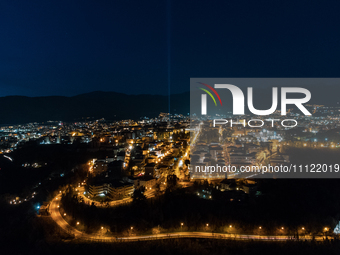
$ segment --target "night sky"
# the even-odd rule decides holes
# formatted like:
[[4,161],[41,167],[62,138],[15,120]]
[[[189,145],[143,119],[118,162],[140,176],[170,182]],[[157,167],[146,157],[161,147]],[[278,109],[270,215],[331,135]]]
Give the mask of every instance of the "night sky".
[[[113,91],[131,94],[168,94],[168,44],[170,47],[171,93],[178,93],[189,91],[189,77],[339,77],[340,55],[340,7],[340,1],[276,1],[270,0],[228,1],[172,0],[170,11],[166,0],[142,1],[117,0],[103,1],[49,1],[5,0],[0,2],[0,96],[15,95],[35,96],[58,95],[70,96],[93,91]],[[170,12],[170,23],[166,14]]]

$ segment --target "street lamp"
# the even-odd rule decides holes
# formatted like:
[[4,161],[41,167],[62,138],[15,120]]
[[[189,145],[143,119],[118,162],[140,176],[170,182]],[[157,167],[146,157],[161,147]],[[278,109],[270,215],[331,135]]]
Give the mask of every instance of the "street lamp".
[[182,228],[184,224],[185,223],[181,223],[181,231],[182,229]]
[[81,223],[77,222],[77,226],[78,225]]
[[133,227],[131,227],[131,230],[133,230]]
[[66,213],[64,213],[64,216],[66,216]]
[[260,229],[262,229],[261,225],[259,228]]
[[206,226],[209,227],[209,224],[207,222]]

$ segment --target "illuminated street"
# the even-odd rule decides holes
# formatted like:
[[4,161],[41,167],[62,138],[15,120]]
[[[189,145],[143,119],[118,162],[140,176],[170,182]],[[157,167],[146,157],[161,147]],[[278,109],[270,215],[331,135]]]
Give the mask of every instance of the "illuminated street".
[[91,1],[1,0],[0,8],[0,255],[170,255],[340,255],[340,32],[340,1],[283,0],[279,1],[135,0]]
[[[74,235],[75,238],[83,240],[94,240],[106,242],[106,241],[115,242],[125,241],[126,242],[141,241],[156,240],[161,239],[184,238],[197,238],[220,239],[245,240],[252,240],[275,241],[280,241],[295,240],[290,236],[279,235],[275,236],[254,235],[232,234],[219,233],[199,232],[185,232],[167,233],[163,233],[151,235],[134,236],[122,237],[112,237],[102,236],[95,234],[90,235],[79,231],[73,227],[68,224],[61,215],[59,210],[60,202],[61,195],[57,195],[53,200],[50,205],[50,210],[51,218],[65,231],[70,234]],[[313,238],[309,236],[300,237],[300,240],[310,240]],[[324,237],[315,237],[315,241],[322,241]]]

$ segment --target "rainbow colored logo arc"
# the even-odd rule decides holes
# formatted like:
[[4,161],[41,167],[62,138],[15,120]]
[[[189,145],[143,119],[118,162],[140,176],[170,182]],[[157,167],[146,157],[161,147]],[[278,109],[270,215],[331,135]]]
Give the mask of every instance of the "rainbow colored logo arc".
[[[215,89],[209,85],[201,82],[198,82],[198,83],[203,85],[210,89],[217,97],[222,107],[222,103],[221,99],[219,95]],[[202,88],[198,88],[200,89],[207,93],[213,100],[215,104],[216,107],[217,105],[215,98],[212,94],[211,92],[206,89]]]

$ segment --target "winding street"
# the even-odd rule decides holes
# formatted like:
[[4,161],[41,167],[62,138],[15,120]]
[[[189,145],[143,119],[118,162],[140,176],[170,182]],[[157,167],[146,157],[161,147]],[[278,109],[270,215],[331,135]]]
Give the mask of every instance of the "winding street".
[[[96,234],[86,234],[69,225],[64,219],[60,213],[59,209],[61,197],[61,193],[54,198],[50,204],[50,214],[52,219],[66,232],[74,236],[76,239],[86,241],[113,242],[131,242],[136,241],[159,240],[165,239],[184,238],[195,238],[218,239],[241,240],[251,240],[274,241],[279,241],[296,240],[291,236],[286,236],[282,235],[278,236],[272,235],[273,236],[257,235],[233,234],[218,233],[204,232],[185,232],[165,233],[149,235],[137,236],[122,237],[104,236]],[[306,236],[298,238],[300,240],[312,240],[312,236]],[[323,237],[320,236],[315,238],[316,241],[322,241]]]
[[79,231],[68,224],[68,223],[61,215],[59,209],[61,194],[59,194],[54,198],[50,204],[50,208],[49,209],[51,217],[62,229],[69,233],[74,235],[76,237],[83,236],[83,232]]

